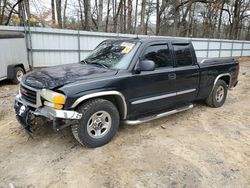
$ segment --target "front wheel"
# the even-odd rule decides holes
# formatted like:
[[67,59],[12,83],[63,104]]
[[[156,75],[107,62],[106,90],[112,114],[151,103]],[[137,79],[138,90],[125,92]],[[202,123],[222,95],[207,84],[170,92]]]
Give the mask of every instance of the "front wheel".
[[94,99],[87,102],[79,107],[79,112],[82,113],[82,117],[79,122],[79,124],[72,125],[72,132],[74,136],[79,143],[88,147],[98,147],[103,145],[109,142],[113,137],[117,131],[120,123],[119,113],[117,109],[113,103],[107,100],[101,99]]
[[206,103],[210,106],[216,108],[221,107],[225,102],[227,95],[227,89],[228,91],[227,84],[222,80],[218,80],[212,92],[208,98],[206,99]]

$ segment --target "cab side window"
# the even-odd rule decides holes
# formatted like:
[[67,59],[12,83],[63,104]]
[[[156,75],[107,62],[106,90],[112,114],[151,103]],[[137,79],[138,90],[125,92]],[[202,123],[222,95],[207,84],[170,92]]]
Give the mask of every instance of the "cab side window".
[[176,62],[178,67],[183,66],[188,66],[192,65],[193,61],[192,60],[192,56],[189,44],[173,44],[174,51],[176,59]]
[[143,56],[143,60],[151,60],[155,62],[156,68],[167,67],[172,67],[172,62],[170,52],[167,44],[157,44],[147,47],[146,49]]

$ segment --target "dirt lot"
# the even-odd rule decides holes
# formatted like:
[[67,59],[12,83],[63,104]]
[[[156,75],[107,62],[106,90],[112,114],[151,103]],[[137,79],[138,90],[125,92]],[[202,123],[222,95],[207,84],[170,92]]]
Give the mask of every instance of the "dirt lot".
[[56,133],[48,126],[44,126],[35,135],[35,139],[29,139],[20,127],[15,119],[14,112],[12,108],[14,97],[18,87],[7,82],[0,83],[0,187],[8,187],[12,185],[19,187],[250,187],[250,62],[241,63],[240,83],[237,88],[229,92],[228,99],[223,107],[216,109],[210,108],[202,104],[195,104],[195,108],[185,112],[147,123],[135,126],[122,126],[117,135],[108,145],[95,149],[88,149],[80,146],[73,138],[69,129]]

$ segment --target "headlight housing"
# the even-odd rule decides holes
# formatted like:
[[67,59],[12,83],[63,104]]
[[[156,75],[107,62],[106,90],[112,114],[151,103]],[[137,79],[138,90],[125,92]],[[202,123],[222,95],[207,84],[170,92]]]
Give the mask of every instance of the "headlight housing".
[[45,100],[44,105],[52,107],[57,109],[61,109],[63,108],[63,104],[65,104],[66,100],[66,96],[60,93],[55,92],[47,89],[42,89],[41,91],[41,95],[46,101]]

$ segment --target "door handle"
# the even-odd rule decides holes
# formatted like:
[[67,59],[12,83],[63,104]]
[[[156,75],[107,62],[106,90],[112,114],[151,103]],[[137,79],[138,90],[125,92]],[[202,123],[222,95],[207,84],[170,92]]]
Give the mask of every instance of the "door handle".
[[172,73],[168,74],[168,76],[169,80],[173,80],[176,79],[176,74],[175,73]]

